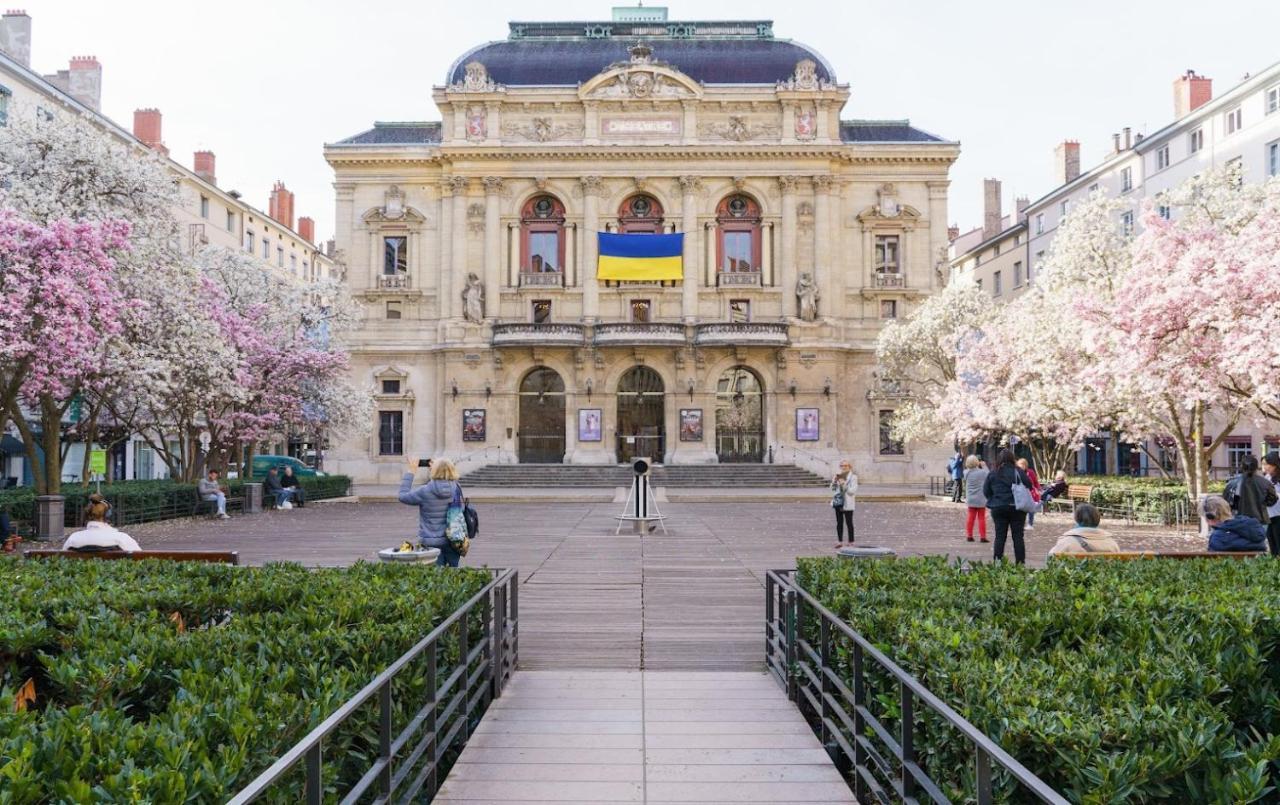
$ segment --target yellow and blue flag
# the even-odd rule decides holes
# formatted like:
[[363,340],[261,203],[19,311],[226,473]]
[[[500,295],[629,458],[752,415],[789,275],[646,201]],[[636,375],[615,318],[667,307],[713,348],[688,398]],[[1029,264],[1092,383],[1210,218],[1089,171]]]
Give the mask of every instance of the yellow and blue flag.
[[598,253],[597,278],[603,280],[644,281],[683,280],[683,233],[663,234],[622,234],[599,232],[598,237]]

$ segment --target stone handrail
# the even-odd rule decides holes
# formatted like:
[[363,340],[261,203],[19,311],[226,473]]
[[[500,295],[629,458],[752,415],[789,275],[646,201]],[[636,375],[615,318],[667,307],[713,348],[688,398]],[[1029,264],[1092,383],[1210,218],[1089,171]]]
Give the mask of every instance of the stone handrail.
[[698,325],[695,340],[696,345],[711,344],[756,345],[765,346],[785,346],[789,343],[788,334],[788,325],[784,323],[710,323]]
[[551,323],[539,324],[527,323],[497,323],[492,326],[492,342],[493,346],[512,345],[559,345],[580,346],[584,344],[584,325],[569,323]]

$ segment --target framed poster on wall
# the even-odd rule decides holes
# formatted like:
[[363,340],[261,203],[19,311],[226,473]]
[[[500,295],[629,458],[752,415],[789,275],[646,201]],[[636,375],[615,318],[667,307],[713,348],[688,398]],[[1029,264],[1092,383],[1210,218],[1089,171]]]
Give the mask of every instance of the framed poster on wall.
[[680,422],[679,441],[684,442],[699,442],[703,440],[703,409],[680,409]]
[[579,442],[602,442],[602,409],[578,409],[578,434],[577,438]]
[[797,408],[796,412],[795,437],[797,441],[806,442],[815,442],[820,440],[819,408]]
[[463,409],[462,437],[464,442],[484,442],[486,438],[486,409]]

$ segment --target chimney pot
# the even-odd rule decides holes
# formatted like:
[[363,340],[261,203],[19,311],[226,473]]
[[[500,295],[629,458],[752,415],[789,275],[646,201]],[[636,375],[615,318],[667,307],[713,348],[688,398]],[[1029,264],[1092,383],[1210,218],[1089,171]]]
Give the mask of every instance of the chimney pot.
[[1123,138],[1124,150],[1128,150],[1132,147],[1131,134],[1131,127],[1125,127],[1122,129],[1123,133]]
[[1175,117],[1180,119],[1212,99],[1212,79],[1196,74],[1194,70],[1190,69],[1173,81]]
[[193,170],[200,178],[211,184],[216,185],[216,165],[215,154],[211,151],[203,150],[194,152],[193,163]]
[[134,115],[133,132],[134,136],[150,148],[159,150],[163,148],[162,137],[162,116],[160,110],[153,108],[135,109]]
[[947,233],[949,241],[954,241],[958,238],[960,233],[959,226],[955,224],[953,224],[948,227]]
[[314,221],[311,217],[299,217],[297,230],[299,235],[306,241],[313,244],[315,243],[314,232]]
[[1120,149],[1120,142],[1121,142],[1119,133],[1113,133],[1113,153],[1119,153]]
[[283,182],[276,180],[269,198],[268,213],[270,217],[288,228],[293,229],[294,203],[294,194],[287,190]]
[[1075,140],[1065,140],[1055,148],[1055,179],[1061,184],[1069,183],[1078,177],[1080,173],[1080,143]]
[[997,179],[984,179],[984,203],[983,240],[987,239],[999,233],[1002,229],[1001,194],[1001,182]]
[[32,21],[24,10],[10,9],[0,19],[0,49],[24,67],[30,68]]

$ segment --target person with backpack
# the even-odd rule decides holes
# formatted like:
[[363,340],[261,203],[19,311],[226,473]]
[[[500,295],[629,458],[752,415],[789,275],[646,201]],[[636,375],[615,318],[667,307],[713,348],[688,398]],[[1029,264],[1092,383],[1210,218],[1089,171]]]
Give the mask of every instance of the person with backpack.
[[1226,498],[1234,511],[1240,515],[1252,518],[1264,526],[1269,526],[1270,520],[1267,509],[1277,503],[1277,492],[1274,484],[1270,479],[1258,476],[1259,462],[1253,455],[1247,455],[1241,461],[1239,474],[1228,483]]
[[1263,457],[1263,474],[1272,484],[1274,490],[1277,494],[1277,502],[1268,507],[1267,512],[1269,518],[1267,536],[1269,550],[1272,556],[1280,556],[1280,452],[1270,451]]
[[958,449],[955,454],[948,463],[947,467],[949,476],[952,482],[952,501],[958,503],[960,502],[963,495],[964,471],[964,466],[965,460],[963,455]]
[[418,541],[424,547],[440,549],[437,566],[458,567],[462,555],[450,539],[448,533],[449,508],[461,504],[461,489],[456,468],[447,460],[436,461],[430,468],[430,482],[413,488],[413,482],[418,466],[418,459],[410,459],[406,465],[397,499],[403,504],[417,506],[419,511]]
[[[1025,473],[1016,466],[1013,451],[1004,447],[997,455],[994,467],[984,482],[983,490],[995,529],[994,556],[995,561],[1003,561],[1006,542],[1011,533],[1013,539],[1015,562],[1020,565],[1025,564],[1025,548],[1024,535],[1027,506],[1033,506],[1030,495],[1030,480]],[[1015,487],[1023,486],[1024,492],[1016,492]],[[1024,507],[1019,507],[1020,497]]]

